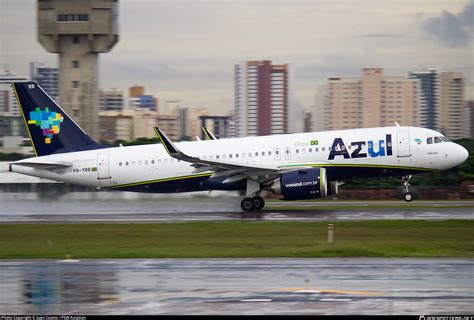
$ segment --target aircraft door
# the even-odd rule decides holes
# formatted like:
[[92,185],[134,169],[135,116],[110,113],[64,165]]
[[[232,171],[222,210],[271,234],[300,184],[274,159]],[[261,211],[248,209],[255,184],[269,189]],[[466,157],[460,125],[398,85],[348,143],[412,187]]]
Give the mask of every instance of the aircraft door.
[[401,131],[397,133],[398,147],[398,157],[410,157],[411,155],[410,147],[409,132],[407,131]]
[[97,163],[97,167],[98,179],[109,179],[111,178],[110,174],[109,165],[109,154],[98,154]]

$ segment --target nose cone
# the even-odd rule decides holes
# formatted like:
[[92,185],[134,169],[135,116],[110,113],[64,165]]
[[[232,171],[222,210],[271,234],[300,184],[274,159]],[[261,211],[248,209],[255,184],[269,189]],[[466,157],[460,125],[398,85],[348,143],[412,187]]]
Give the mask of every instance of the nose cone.
[[456,157],[458,161],[457,165],[459,165],[463,163],[468,159],[469,155],[467,149],[460,145],[457,145],[457,148]]

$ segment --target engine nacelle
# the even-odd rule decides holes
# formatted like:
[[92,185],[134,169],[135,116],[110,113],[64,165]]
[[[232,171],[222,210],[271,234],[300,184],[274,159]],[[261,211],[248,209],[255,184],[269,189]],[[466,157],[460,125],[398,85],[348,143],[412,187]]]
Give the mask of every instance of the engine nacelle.
[[271,184],[270,189],[273,193],[283,195],[284,200],[297,200],[321,198],[327,197],[328,193],[328,188],[326,176],[326,169],[324,168],[305,169],[292,171],[284,173]]

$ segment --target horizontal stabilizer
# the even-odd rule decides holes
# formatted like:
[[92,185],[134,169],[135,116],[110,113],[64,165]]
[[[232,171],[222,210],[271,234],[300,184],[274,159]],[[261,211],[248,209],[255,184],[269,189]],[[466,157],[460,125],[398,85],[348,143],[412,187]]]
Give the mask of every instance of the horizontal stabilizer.
[[35,162],[21,161],[23,162],[19,162],[11,163],[10,166],[15,165],[24,166],[33,168],[49,170],[50,169],[58,169],[70,167],[72,166],[72,163],[66,162]]

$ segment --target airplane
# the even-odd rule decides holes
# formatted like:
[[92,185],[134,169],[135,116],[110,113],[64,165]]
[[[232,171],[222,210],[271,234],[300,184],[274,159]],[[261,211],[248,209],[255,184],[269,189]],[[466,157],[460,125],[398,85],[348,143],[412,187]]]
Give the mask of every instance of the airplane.
[[319,199],[337,194],[339,182],[353,179],[394,176],[401,177],[405,201],[412,201],[413,197],[408,188],[412,174],[448,169],[462,164],[468,157],[468,151],[463,147],[451,141],[439,132],[429,129],[400,125],[385,127],[247,137],[227,139],[213,139],[198,141],[172,142],[160,128],[153,128],[162,143],[150,145],[106,147],[98,143],[88,136],[66,112],[35,82],[14,82],[12,84],[32,145],[35,157],[17,161],[10,164],[8,169],[12,172],[84,186],[103,189],[155,193],[168,193],[210,190],[238,190],[246,192],[241,204],[242,211],[256,211],[264,208],[265,202],[261,195],[262,191],[268,191],[281,196],[285,200]]

